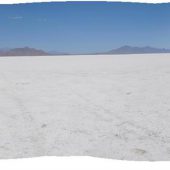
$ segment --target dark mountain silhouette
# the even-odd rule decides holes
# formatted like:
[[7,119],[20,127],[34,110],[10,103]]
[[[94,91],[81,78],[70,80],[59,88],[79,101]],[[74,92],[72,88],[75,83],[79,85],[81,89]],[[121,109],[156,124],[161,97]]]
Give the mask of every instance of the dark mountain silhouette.
[[115,49],[112,50],[105,53],[106,54],[139,54],[154,53],[170,53],[170,49],[159,48],[149,47],[151,46],[141,47],[126,46],[122,46],[122,47]]
[[33,48],[25,47],[23,48],[17,48],[6,50],[0,50],[0,56],[40,56],[51,55],[46,52],[42,50],[40,50]]

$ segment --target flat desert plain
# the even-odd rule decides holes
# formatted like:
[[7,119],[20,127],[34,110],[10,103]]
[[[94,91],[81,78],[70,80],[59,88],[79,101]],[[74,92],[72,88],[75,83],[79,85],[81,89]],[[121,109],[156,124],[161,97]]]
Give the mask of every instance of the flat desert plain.
[[170,54],[145,54],[138,55],[100,55],[50,56],[28,57],[0,57],[0,158],[17,158],[41,156],[90,156],[126,160],[146,160],[150,161],[163,160],[170,160]]

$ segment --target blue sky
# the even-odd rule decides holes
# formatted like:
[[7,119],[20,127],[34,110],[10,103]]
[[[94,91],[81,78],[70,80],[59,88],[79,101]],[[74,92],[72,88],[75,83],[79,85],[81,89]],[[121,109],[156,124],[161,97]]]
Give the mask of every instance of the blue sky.
[[11,48],[27,46],[42,49],[49,51],[53,50],[61,52],[81,53],[88,52],[100,52],[110,50],[124,45],[141,46],[150,46],[162,48],[170,48],[170,4],[150,4],[103,2],[58,2],[54,3],[39,3],[29,4],[7,5],[0,5],[0,48],[8,47]]

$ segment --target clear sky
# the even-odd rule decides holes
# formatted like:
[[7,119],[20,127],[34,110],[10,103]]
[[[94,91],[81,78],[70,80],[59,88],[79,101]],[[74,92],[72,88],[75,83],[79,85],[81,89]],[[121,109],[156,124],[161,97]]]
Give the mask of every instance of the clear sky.
[[110,50],[124,45],[141,46],[150,46],[162,48],[170,48],[170,4],[146,4],[105,2],[104,2],[55,2],[51,3],[39,3],[29,4],[7,5],[0,5],[0,48],[8,47],[10,48],[27,46],[42,49],[49,51],[69,52],[73,53],[94,52],[100,52]]

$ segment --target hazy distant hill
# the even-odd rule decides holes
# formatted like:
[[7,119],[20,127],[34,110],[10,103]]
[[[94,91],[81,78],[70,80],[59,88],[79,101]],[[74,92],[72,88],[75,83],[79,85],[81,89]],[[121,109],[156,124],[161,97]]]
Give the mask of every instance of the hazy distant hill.
[[142,47],[138,47],[126,46],[122,46],[122,47],[115,49],[114,49],[110,51],[106,52],[106,54],[138,54],[153,53],[170,53],[170,49],[164,49],[149,47],[150,46]]
[[17,48],[6,50],[0,50],[0,56],[40,56],[51,55],[46,52],[42,50],[40,50],[33,48],[25,47],[23,48]]

